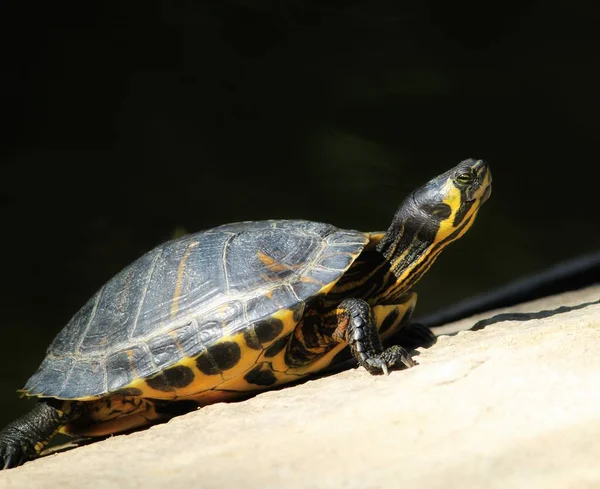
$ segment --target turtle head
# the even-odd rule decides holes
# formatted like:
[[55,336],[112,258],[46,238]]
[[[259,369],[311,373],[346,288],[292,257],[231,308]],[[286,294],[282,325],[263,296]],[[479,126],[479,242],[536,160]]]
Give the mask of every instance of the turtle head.
[[409,218],[421,227],[429,227],[430,232],[435,230],[435,236],[431,236],[433,243],[440,243],[449,237],[458,238],[471,226],[480,207],[489,197],[491,193],[491,174],[488,164],[482,160],[469,159],[462,162],[447,172],[433,179],[423,186],[412,193],[399,209],[399,213],[404,217],[404,221]]
[[390,227],[378,245],[378,249],[390,263],[390,267],[402,289],[407,290],[422,276],[442,250],[451,242],[461,237],[472,225],[480,207],[490,196],[492,179],[489,165],[482,160],[467,159],[448,171],[438,176],[410,194],[404,201],[397,211]]

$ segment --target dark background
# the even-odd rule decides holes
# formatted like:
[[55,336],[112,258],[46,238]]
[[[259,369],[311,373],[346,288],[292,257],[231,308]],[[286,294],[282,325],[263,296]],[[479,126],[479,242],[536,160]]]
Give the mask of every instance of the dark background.
[[75,312],[105,281],[142,253],[183,230],[191,232],[226,222],[270,218],[306,218],[364,230],[385,229],[402,198],[413,188],[469,156],[489,160],[494,174],[494,191],[472,230],[442,256],[418,287],[421,314],[600,246],[597,222],[600,87],[598,21],[592,1],[413,2],[375,1],[319,2],[249,0],[210,2],[82,2],[76,5],[5,3],[1,7],[3,127],[1,133],[0,214],[2,218],[1,293],[0,425],[30,406],[14,393],[41,362],[47,344]]

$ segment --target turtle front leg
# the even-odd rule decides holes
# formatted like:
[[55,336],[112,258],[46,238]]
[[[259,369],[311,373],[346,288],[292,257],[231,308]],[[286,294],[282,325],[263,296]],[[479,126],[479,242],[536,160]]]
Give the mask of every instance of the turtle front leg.
[[383,347],[378,331],[373,311],[367,302],[361,299],[347,299],[340,303],[335,312],[338,324],[332,336],[335,341],[348,343],[351,352],[358,362],[362,366],[370,373],[375,375],[383,373],[388,374],[390,367],[402,365],[409,367],[416,365],[406,350],[398,345],[394,345],[388,348]]
[[74,403],[58,401],[60,408],[53,406],[51,402],[42,401],[28,413],[9,424],[0,432],[0,468],[5,469],[18,466],[29,460],[36,458],[59,428],[77,417]]

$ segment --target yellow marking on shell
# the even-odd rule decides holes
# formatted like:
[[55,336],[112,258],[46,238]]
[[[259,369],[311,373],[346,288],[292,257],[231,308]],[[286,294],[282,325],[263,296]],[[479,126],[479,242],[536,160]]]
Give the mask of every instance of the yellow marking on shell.
[[269,358],[265,357],[266,348],[276,340],[294,331],[298,323],[298,322],[294,320],[294,314],[292,310],[286,309],[277,312],[272,316],[282,321],[283,327],[281,334],[273,341],[265,345],[265,350],[261,351],[257,363],[264,362],[270,362],[273,366],[274,370],[281,371],[287,369],[284,357],[285,356],[286,348],[284,348],[274,356]]
[[[294,331],[298,323],[298,322],[294,320],[294,311],[287,309],[279,311],[272,316],[282,321],[283,325],[283,329],[280,335],[273,342],[282,337]],[[284,371],[288,368],[285,362],[285,356],[286,348],[282,348],[274,357],[265,357],[266,348],[262,352],[261,350],[257,363],[264,362],[269,362],[272,364],[275,371]]]
[[[289,368],[285,360],[286,350],[287,352],[287,346],[286,346],[273,356],[265,357],[266,349],[262,351],[258,360],[257,363],[264,362],[270,363],[278,379],[282,376],[285,377],[284,372],[286,372]],[[289,318],[286,313],[286,318],[279,317],[284,323],[284,328],[282,332],[279,336],[279,338],[291,333],[297,337],[303,342],[302,329],[296,329],[298,323],[293,318],[293,312],[288,310],[284,310],[289,312]],[[287,381],[278,382],[276,385],[292,380],[297,380],[298,376],[293,374]],[[282,311],[277,312],[281,313]]]
[[273,314],[272,317],[282,321],[284,325],[283,330],[280,336],[281,336],[294,329],[297,323],[293,318],[294,311],[290,309],[281,309]]
[[[216,393],[221,392],[221,396],[227,392],[230,398],[243,396],[255,392],[274,388],[288,383],[297,381],[307,374],[291,374],[284,370],[277,370],[271,361],[266,361],[262,367],[262,370],[270,370],[276,380],[273,384],[267,385],[261,385],[250,383],[246,380],[245,375],[241,375],[221,384],[218,388],[213,391],[216,398],[220,397]],[[261,364],[259,363],[253,368]],[[308,374],[312,372],[312,371],[306,373]]]
[[248,393],[253,391],[262,390],[268,387],[272,388],[274,385],[268,386],[262,386],[254,384],[250,384],[244,379],[245,374],[257,366],[255,363],[252,367],[243,372],[239,375],[235,377],[229,379],[218,386],[218,391],[227,391],[231,392],[234,391],[243,393],[246,392]]
[[[240,359],[237,364],[219,374],[207,375],[199,370],[196,363],[196,358],[186,357],[164,370],[177,366],[185,366],[193,372],[193,381],[187,386],[169,391],[163,391],[152,388],[143,378],[136,379],[124,388],[140,389],[143,397],[158,399],[173,399],[185,398],[194,399],[202,393],[222,386],[224,382],[243,376],[248,370],[254,367],[264,354],[264,350],[254,350],[247,345],[242,332],[226,336],[219,339],[218,343],[225,342],[233,342],[237,344],[240,350]],[[271,315],[282,322],[283,328],[279,336],[271,341],[263,344],[265,349],[280,337],[285,335],[294,330],[297,324],[293,317],[295,311],[288,309],[282,309]],[[234,381],[231,385],[237,385]]]
[[178,311],[179,307],[179,303],[181,292],[185,268],[185,266],[189,256],[194,248],[196,248],[200,243],[196,241],[189,244],[186,250],[179,263],[176,284],[173,296],[171,308],[171,318],[175,317]]
[[192,400],[203,406],[221,402],[231,401],[248,396],[244,392],[215,389],[211,389],[185,398],[180,398],[183,400]]
[[[164,391],[152,388],[146,381],[149,379],[142,378],[136,379],[124,388],[140,389],[142,397],[161,399],[174,399],[183,396],[188,396],[196,393],[200,391],[212,388],[222,382],[222,375],[214,375],[208,376],[201,372],[197,367],[195,358],[185,357],[179,361],[163,370],[163,371],[178,366],[183,366],[189,368],[192,372],[194,380],[187,387],[177,388],[171,391]],[[221,341],[227,341],[231,338],[225,337]]]
[[285,356],[287,348],[284,347],[274,356],[268,358],[264,356],[264,354],[260,357],[259,361],[267,361],[271,363],[274,370],[280,372],[286,371],[288,367],[285,361]]

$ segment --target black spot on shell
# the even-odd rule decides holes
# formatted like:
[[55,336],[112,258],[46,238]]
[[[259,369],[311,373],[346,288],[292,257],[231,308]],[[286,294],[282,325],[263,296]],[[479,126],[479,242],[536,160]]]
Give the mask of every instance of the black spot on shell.
[[258,366],[254,368],[245,375],[244,378],[247,383],[262,386],[270,386],[276,383],[277,379],[275,375],[272,370],[268,369],[262,370],[262,365],[258,365]]
[[129,397],[133,397],[142,396],[142,391],[139,389],[129,387],[131,388],[126,388],[120,389],[113,394],[118,395],[120,395]]
[[227,340],[226,342],[218,343],[210,347],[197,358],[196,362],[198,369],[207,375],[215,375],[225,370],[227,370],[235,366],[239,361],[241,357],[241,351],[238,344]]
[[220,373],[220,370],[212,360],[211,356],[207,352],[203,352],[202,354],[197,357],[196,362],[197,367],[203,374],[208,375],[216,375]]
[[249,348],[257,350],[261,350],[262,346],[252,326],[250,326],[244,330],[243,334],[244,340],[246,344]]
[[194,376],[193,372],[190,368],[180,365],[165,370],[155,377],[147,380],[146,382],[151,388],[166,392],[175,390],[177,388],[182,388],[188,386],[193,382]]
[[271,341],[277,338],[283,329],[283,322],[276,318],[270,318],[260,321],[254,324],[254,328],[256,335],[258,339],[261,343],[266,343]]
[[291,333],[278,339],[269,346],[265,351],[264,355],[267,359],[273,357],[285,348],[288,343]]
[[224,342],[215,345],[209,348],[209,352],[219,369],[223,371],[232,368],[240,361],[241,355],[241,351],[239,345],[234,342]]

